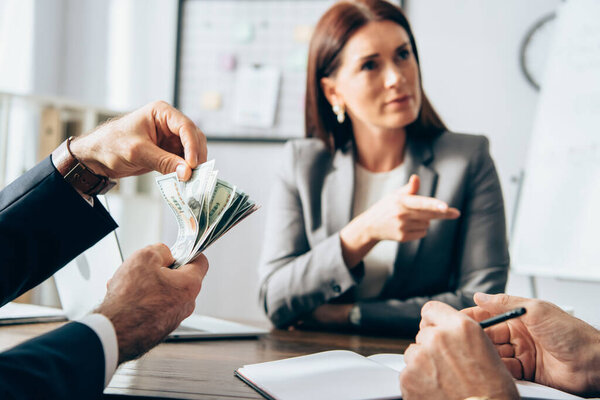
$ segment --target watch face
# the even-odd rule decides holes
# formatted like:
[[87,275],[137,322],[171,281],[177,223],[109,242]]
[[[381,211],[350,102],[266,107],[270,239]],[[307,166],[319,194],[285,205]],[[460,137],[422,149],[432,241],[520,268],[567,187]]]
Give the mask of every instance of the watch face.
[[539,19],[530,29],[524,37],[521,48],[521,68],[527,80],[536,90],[540,90],[542,80],[547,64],[548,55],[551,50],[555,28],[554,22],[556,18],[556,13],[551,13]]

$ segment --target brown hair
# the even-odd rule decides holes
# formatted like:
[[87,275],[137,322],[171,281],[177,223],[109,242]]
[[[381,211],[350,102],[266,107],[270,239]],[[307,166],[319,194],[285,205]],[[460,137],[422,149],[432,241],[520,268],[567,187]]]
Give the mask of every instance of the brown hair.
[[[408,21],[400,8],[384,0],[353,0],[342,1],[332,6],[321,18],[317,24],[310,43],[308,61],[305,112],[305,130],[306,137],[317,137],[324,141],[331,151],[341,147],[353,138],[352,124],[349,118],[342,124],[338,123],[329,103],[324,95],[320,82],[322,78],[334,74],[340,64],[340,54],[346,43],[357,30],[372,21],[382,21],[389,20],[395,22],[405,29],[408,35],[421,76],[417,49],[413,34]],[[420,82],[422,97],[421,109],[416,120],[407,127],[407,134],[431,139],[447,129],[424,93]]]

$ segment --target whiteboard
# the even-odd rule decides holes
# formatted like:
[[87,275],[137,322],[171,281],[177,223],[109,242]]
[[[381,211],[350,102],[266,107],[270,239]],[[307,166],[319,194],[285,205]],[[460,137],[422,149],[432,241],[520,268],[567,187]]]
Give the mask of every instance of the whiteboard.
[[540,276],[549,276],[587,280],[600,280],[600,22],[600,0],[570,0],[559,9],[554,41],[548,59],[549,63],[543,80],[542,89],[525,171],[522,195],[518,210],[512,246],[512,267],[516,272]]
[[[181,12],[177,79],[178,91],[175,100],[177,106],[211,137],[272,138],[304,137],[304,95],[306,83],[306,65],[310,35],[314,26],[325,11],[333,4],[334,0],[189,0],[180,2]],[[271,126],[264,127],[250,126],[236,123],[239,99],[235,90],[244,84],[240,72],[256,66],[278,69],[281,75],[274,120]],[[254,102],[261,106],[261,101],[254,96],[245,98],[245,103]]]

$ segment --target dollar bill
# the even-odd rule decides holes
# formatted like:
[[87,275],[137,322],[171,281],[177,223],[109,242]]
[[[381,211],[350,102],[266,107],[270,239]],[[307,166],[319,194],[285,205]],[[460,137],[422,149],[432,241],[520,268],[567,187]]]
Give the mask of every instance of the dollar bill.
[[208,176],[213,172],[215,161],[211,160],[199,166],[198,168],[194,169],[190,178],[183,186],[183,199],[189,207],[198,221],[199,221],[202,210],[205,197],[204,195],[208,181]]
[[226,181],[218,178],[218,171],[214,169],[215,161],[211,160],[194,169],[191,178],[186,182],[180,182],[175,173],[158,177],[156,180],[163,198],[175,216],[178,224],[178,234],[175,244],[170,248],[176,263],[171,267],[176,268],[192,260],[239,222],[257,210],[258,206],[245,193]]
[[178,226],[178,233],[176,241],[170,249],[176,264],[180,264],[187,259],[194,246],[195,240],[198,234],[198,223],[196,218],[191,210],[181,196],[179,181],[175,172],[161,177],[157,178],[157,182],[160,191],[164,199],[175,216]]
[[208,209],[208,227],[201,235],[196,244],[190,257],[186,262],[190,260],[199,252],[206,240],[217,226],[222,217],[227,209],[230,207],[235,194],[236,188],[223,180],[218,179],[215,186],[210,199]]

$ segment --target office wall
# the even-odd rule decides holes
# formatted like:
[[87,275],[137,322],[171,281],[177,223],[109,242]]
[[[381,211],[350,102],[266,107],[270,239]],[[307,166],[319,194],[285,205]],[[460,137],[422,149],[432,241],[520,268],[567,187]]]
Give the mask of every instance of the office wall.
[[[0,56],[3,50],[15,59],[14,63],[0,62],[0,68],[28,65],[32,73],[21,79],[27,81],[14,90],[14,82],[0,78],[0,88],[4,90],[63,96],[86,104],[97,105],[116,110],[130,110],[153,100],[161,99],[170,101],[172,95],[176,32],[177,0],[28,0],[21,3],[16,0],[2,0],[8,2],[6,7],[18,20],[25,20],[23,35],[15,28],[7,27],[8,36],[17,38],[14,46],[12,40],[0,40]],[[23,76],[25,72],[17,71],[9,76]],[[25,52],[11,51],[16,46],[20,46]]]
[[[513,180],[525,166],[539,94],[527,83],[518,65],[519,47],[527,30],[542,16],[556,9],[560,0],[530,0],[526,2],[515,0],[493,1],[461,0],[446,1],[440,0],[408,1],[408,12],[419,48],[425,90],[451,131],[486,134],[490,140],[491,151],[499,172],[505,198],[509,227],[515,208],[517,186]],[[577,316],[600,326],[600,310],[598,306],[600,282],[580,282],[539,277],[535,281],[539,297],[573,309]],[[525,296],[532,296],[529,278],[516,274],[511,274],[507,292]]]
[[33,69],[32,64],[33,52],[34,0],[1,0],[0,5],[0,88],[5,91],[24,92],[31,90]]
[[[485,134],[490,138],[492,154],[496,161],[505,194],[509,219],[513,211],[516,188],[511,180],[524,166],[538,95],[525,81],[518,68],[518,47],[524,34],[537,18],[555,7],[559,0],[503,0],[493,1],[461,0],[407,0],[408,11],[420,50],[425,90],[449,127],[456,131]],[[32,0],[36,7],[52,8],[53,4],[63,12],[48,12],[55,20],[46,22],[48,28],[62,26],[62,40],[50,43],[56,51],[46,53],[47,61],[37,58],[33,70],[37,87],[89,103],[130,110],[154,98],[171,99],[173,83],[173,57],[175,46],[176,1],[113,0],[104,2],[89,0]],[[264,207],[207,251],[211,266],[198,302],[198,310],[212,315],[253,320],[264,318],[257,302],[257,268],[266,211]],[[281,144],[264,144],[209,143],[209,157],[214,157],[223,177],[241,186],[263,206],[267,205],[269,188],[279,157]],[[600,316],[596,305],[600,283],[561,281],[553,279],[537,279],[540,297],[573,307],[577,315],[600,326]],[[527,277],[511,275],[508,291],[515,294],[531,296]],[[165,209],[161,219],[164,227],[161,239],[171,244],[174,240],[174,223]],[[52,77],[45,63],[49,63],[59,87],[51,88]],[[36,33],[36,41],[42,42],[45,36]],[[127,215],[122,215],[121,224],[127,224]],[[127,242],[139,246],[134,237]]]

